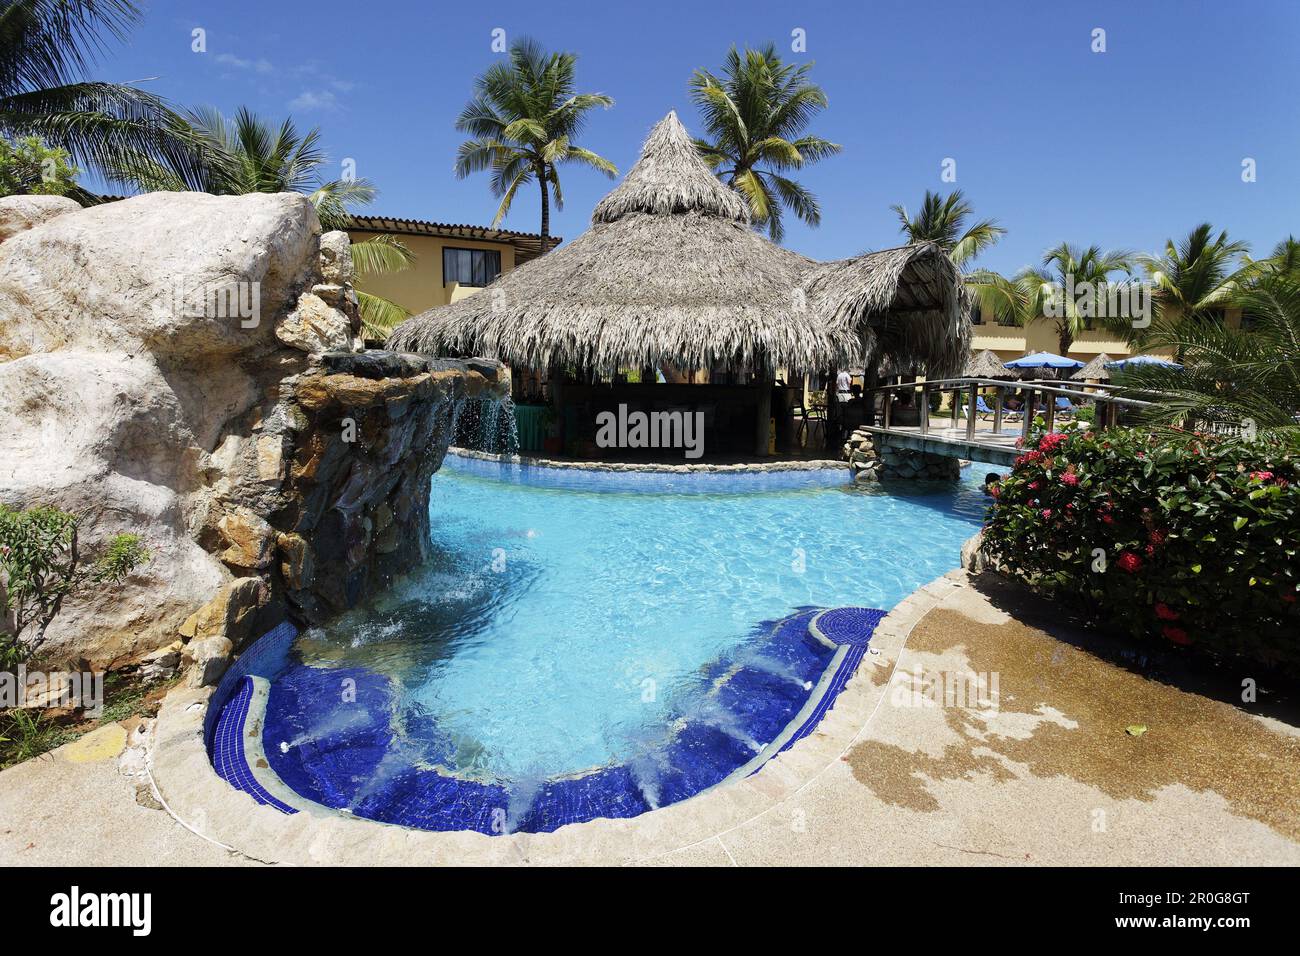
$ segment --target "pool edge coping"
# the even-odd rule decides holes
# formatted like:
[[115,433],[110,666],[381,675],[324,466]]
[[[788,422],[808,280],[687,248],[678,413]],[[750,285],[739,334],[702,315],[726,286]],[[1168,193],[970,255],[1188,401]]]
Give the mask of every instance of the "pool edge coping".
[[492,453],[450,445],[448,453],[471,459],[528,467],[597,472],[630,472],[676,474],[705,473],[728,474],[763,472],[835,470],[849,470],[850,464],[847,460],[833,459],[793,459],[769,462],[758,462],[723,464],[689,463],[680,464],[662,463],[616,462],[558,459],[522,454]]
[[176,687],[163,699],[149,742],[149,764],[154,783],[175,818],[190,830],[245,857],[267,863],[291,865],[520,865],[635,864],[653,861],[718,837],[780,808],[832,766],[860,739],[886,696],[901,652],[913,628],[928,612],[965,583],[965,572],[956,570],[927,583],[899,602],[878,624],[868,653],[816,728],[785,751],[772,757],[752,776],[719,784],[683,801],[630,818],[594,820],[567,825],[552,832],[489,836],[472,831],[428,832],[339,814],[283,813],[232,787],[213,770],[204,742],[204,717],[213,688]]

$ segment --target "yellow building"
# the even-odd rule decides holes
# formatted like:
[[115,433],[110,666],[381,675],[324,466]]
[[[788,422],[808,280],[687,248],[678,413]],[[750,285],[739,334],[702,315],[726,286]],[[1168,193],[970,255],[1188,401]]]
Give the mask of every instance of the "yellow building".
[[[397,303],[413,315],[459,300],[476,292],[495,278],[538,256],[541,251],[541,240],[538,234],[462,224],[453,224],[379,216],[355,216],[348,232],[354,243],[384,234],[397,237],[415,256],[415,264],[399,272],[357,279],[358,288]],[[549,237],[551,249],[560,243],[559,237]]]
[[[1035,352],[1060,353],[1056,319],[1044,316],[1023,327],[1012,324],[1001,325],[992,314],[986,311],[981,313],[977,305],[973,318],[972,357],[987,349],[994,351],[1004,362]],[[1101,328],[1082,332],[1073,342],[1067,357],[1087,363],[1103,352],[1116,360],[1134,354],[1123,337]],[[1237,328],[1241,326],[1241,310],[1237,308],[1225,309],[1224,321],[1230,327]],[[1152,354],[1166,354],[1160,350],[1153,350]]]

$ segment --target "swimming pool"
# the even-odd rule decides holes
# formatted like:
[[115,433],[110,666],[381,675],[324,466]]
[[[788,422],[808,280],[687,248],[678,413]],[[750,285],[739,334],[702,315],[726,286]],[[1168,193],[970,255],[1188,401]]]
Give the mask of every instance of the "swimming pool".
[[[452,454],[433,480],[430,508],[436,556],[378,600],[326,626],[288,638],[234,689],[230,722],[259,706],[269,790],[288,811],[308,802],[365,817],[429,829],[543,830],[597,816],[632,816],[749,772],[816,724],[865,651],[875,620],[914,589],[956,566],[961,543],[979,525],[985,505],[976,482],[887,493],[854,488],[846,470],[742,472],[598,472],[505,465]],[[842,606],[877,608],[837,622],[840,633],[819,634],[817,611]]]

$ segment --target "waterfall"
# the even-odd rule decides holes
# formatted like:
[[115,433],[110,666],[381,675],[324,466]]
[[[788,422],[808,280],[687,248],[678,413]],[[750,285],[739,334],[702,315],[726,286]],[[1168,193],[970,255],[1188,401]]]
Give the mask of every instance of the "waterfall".
[[498,400],[466,400],[455,421],[455,442],[458,446],[488,453],[514,455],[518,450],[518,428],[512,399],[508,397]]

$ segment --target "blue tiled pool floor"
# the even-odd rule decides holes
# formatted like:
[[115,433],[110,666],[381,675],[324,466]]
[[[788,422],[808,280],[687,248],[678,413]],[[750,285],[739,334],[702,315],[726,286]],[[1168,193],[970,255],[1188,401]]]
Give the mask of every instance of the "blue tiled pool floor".
[[[855,671],[884,612],[866,608],[806,609],[764,625],[763,637],[740,656],[714,661],[696,698],[681,701],[657,738],[615,765],[526,783],[477,779],[452,771],[454,742],[435,725],[407,715],[397,721],[389,678],[360,668],[292,665],[287,651],[293,635],[279,628],[242,657],[212,700],[215,716],[209,738],[213,766],[222,777],[260,802],[289,813],[313,804],[378,821],[427,830],[473,830],[487,834],[552,831],[564,825],[599,818],[626,818],[694,796],[730,778],[756,773],[766,761],[813,731]],[[258,730],[265,759],[252,766],[244,741]],[[256,693],[255,679],[269,684],[269,692]]]

